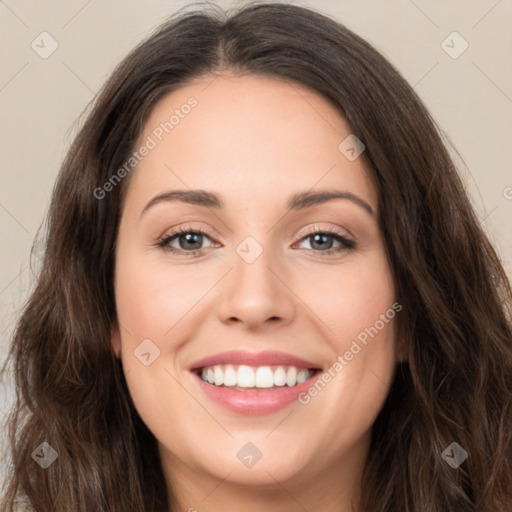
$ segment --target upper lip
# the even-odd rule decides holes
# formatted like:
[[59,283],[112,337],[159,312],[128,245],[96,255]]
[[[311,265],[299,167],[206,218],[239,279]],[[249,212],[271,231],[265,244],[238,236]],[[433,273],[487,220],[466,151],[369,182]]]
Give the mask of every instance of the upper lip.
[[213,355],[197,361],[191,365],[190,370],[192,371],[211,366],[223,364],[229,364],[255,366],[285,365],[294,366],[301,368],[314,369],[321,369],[321,366],[317,363],[309,361],[293,355],[277,351],[250,352],[239,350],[229,351]]

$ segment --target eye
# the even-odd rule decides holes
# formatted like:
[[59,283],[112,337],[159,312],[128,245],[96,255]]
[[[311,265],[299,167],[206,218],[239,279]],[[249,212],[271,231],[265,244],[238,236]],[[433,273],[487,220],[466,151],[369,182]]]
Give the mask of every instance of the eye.
[[[301,238],[300,242],[311,239],[310,246],[310,250],[322,253],[323,256],[350,250],[356,247],[355,242],[345,237],[345,236],[334,229],[316,229],[307,233]],[[341,244],[336,248],[332,248],[333,240]]]
[[[185,226],[163,236],[158,242],[157,246],[173,253],[183,255],[200,256],[205,247],[201,247],[205,237],[211,241],[212,235],[200,229],[194,229],[189,226]],[[323,255],[328,255],[350,250],[356,247],[356,243],[334,229],[315,229],[302,236],[298,243],[311,239],[309,250],[319,253]],[[338,242],[339,246],[334,248],[332,247],[334,242]],[[177,242],[179,247],[172,245]]]
[[[157,245],[162,248],[174,253],[185,253],[188,255],[195,255],[199,256],[203,249],[201,246],[204,238],[210,239],[210,235],[202,230],[192,228],[188,226],[184,226],[170,233],[163,236],[159,241]],[[179,248],[171,245],[174,241],[178,242]]]

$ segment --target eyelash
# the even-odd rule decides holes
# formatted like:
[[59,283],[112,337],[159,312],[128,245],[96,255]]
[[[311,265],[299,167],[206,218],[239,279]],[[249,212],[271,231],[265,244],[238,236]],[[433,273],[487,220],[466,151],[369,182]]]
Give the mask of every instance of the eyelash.
[[[185,234],[191,234],[189,233],[204,235],[211,239],[214,237],[209,233],[200,229],[191,228],[190,226],[183,226],[172,232],[161,237],[158,242],[157,246],[167,251],[177,254],[185,254],[188,256],[199,257],[201,252],[205,249],[199,249],[188,251],[180,250],[170,246],[169,244],[173,239]],[[346,238],[334,229],[317,229],[304,233],[299,240],[300,242],[316,234],[322,234],[331,236],[343,245],[338,248],[322,251],[311,249],[310,250],[325,255],[330,255],[344,251],[348,251],[353,249],[357,246],[355,242]]]

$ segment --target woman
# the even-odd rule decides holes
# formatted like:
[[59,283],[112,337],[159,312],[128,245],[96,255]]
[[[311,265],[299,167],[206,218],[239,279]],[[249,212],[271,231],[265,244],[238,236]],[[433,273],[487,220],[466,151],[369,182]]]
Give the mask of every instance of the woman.
[[483,232],[433,120],[410,86],[374,48],[339,23],[309,9],[283,4],[253,4],[227,16],[215,8],[177,14],[122,62],[105,85],[63,164],[52,199],[43,271],[17,326],[11,351],[19,397],[10,417],[11,467],[1,510],[12,510],[16,496],[38,511],[219,511],[244,510],[505,512],[512,510],[511,425],[512,353],[511,288],[498,257]]

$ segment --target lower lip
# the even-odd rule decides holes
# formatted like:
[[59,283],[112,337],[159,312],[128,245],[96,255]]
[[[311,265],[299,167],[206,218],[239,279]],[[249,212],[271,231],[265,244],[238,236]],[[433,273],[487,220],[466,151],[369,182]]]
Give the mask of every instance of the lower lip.
[[191,372],[198,382],[200,387],[211,400],[231,411],[242,414],[251,415],[257,415],[268,414],[279,411],[297,400],[299,395],[304,392],[312,385],[312,381],[317,379],[320,372],[315,373],[312,377],[303,383],[292,387],[284,386],[270,390],[252,391],[240,391],[222,386],[216,386],[203,381],[197,373]]

